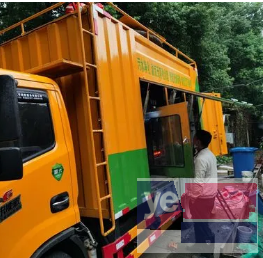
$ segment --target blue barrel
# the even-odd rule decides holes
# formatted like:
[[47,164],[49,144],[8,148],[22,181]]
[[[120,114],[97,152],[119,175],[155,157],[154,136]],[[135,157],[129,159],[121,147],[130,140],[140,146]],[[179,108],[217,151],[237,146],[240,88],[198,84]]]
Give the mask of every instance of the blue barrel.
[[234,174],[235,178],[242,178],[242,171],[252,171],[255,165],[255,152],[257,149],[258,148],[250,147],[238,147],[230,149],[231,154],[232,152],[233,158]]

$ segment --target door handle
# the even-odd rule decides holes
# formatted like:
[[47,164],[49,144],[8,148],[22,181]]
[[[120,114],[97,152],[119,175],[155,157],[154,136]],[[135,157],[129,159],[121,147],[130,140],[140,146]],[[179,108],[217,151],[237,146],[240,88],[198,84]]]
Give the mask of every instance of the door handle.
[[58,202],[53,203],[52,205],[53,207],[56,206],[54,207],[61,205],[65,205],[63,204],[69,203],[69,198],[68,197],[63,200]]
[[50,208],[52,213],[56,213],[64,210],[68,208],[70,203],[69,198],[68,192],[63,192],[51,198],[50,203]]

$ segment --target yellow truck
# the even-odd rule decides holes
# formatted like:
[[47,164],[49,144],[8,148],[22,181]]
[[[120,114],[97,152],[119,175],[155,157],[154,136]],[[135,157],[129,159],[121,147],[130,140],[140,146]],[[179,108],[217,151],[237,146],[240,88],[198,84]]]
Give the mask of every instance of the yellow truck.
[[[137,195],[137,179],[162,176],[176,178],[193,177],[193,158],[192,137],[197,128],[209,129],[213,136],[211,148],[217,155],[227,153],[220,96],[216,94],[203,94],[199,92],[196,62],[169,44],[164,38],[141,24],[115,6],[111,4],[122,16],[119,20],[112,17],[100,4],[88,3],[84,5],[76,4],[75,10],[31,31],[26,31],[26,23],[62,5],[59,3],[1,31],[0,35],[21,27],[21,35],[0,45],[0,214],[0,258],[97,257],[139,257],[164,231],[154,231],[140,243],[140,254],[134,246],[137,236],[154,221],[152,217],[138,222],[136,218],[136,208],[153,195],[152,189],[146,189],[141,196]],[[181,214],[181,210],[170,214],[160,228],[165,231]],[[168,46],[174,54],[164,50]]]

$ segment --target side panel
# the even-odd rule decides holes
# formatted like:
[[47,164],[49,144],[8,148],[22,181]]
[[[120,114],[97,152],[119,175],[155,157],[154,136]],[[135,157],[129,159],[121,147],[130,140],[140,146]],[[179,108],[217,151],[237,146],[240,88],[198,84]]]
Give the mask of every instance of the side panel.
[[112,184],[113,195],[115,213],[127,207],[131,209],[135,207],[137,195],[136,184],[137,178],[147,178],[150,176],[149,171],[142,106],[139,80],[143,79],[173,87],[179,87],[191,90],[195,89],[196,73],[194,68],[175,57],[137,33],[123,25],[115,22],[109,19],[100,17],[98,21],[97,54],[99,78],[98,77],[104,128],[106,128],[105,139],[107,146]]
[[[203,99],[200,99],[200,105],[201,109],[203,105],[202,114],[202,128],[205,130],[209,131],[212,135],[212,140],[209,146],[211,150],[216,156],[220,155],[224,155],[228,153],[226,141],[226,137],[223,119],[222,103],[218,101],[215,101],[206,99],[204,103],[204,105],[203,103]],[[220,97],[220,94],[216,93],[207,93],[207,95],[211,95],[213,96]]]
[[105,17],[98,20],[98,34],[97,43],[99,82],[99,86],[104,127],[106,130],[104,135],[107,146],[107,150],[109,161],[109,167],[112,180],[112,188],[115,214],[120,211],[126,208],[132,209],[137,206],[137,178],[149,178],[149,173],[144,126],[139,80],[135,63],[135,51],[134,30],[125,29],[120,23],[115,23]]
[[135,35],[136,59],[136,67],[138,71],[138,76],[142,79],[172,87],[177,87],[177,88],[195,91],[196,79],[196,73],[195,68],[184,62],[178,58],[161,48],[156,46],[154,43],[148,41],[147,39],[136,33]]
[[[137,177],[143,178],[141,175],[145,174],[145,171],[148,171],[148,166],[147,151],[145,148],[140,150],[128,151],[126,152],[109,155],[109,164],[111,171],[111,177],[113,189],[114,207],[115,211],[118,210],[122,210],[128,207],[132,209],[137,206],[137,194],[135,197],[134,194],[137,190]],[[125,172],[125,176],[119,176],[124,174]],[[139,203],[142,200],[138,200]]]

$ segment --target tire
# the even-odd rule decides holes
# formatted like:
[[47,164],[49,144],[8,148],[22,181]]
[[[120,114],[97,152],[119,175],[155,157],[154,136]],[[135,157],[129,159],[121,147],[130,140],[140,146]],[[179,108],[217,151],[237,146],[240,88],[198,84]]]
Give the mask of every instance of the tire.
[[60,251],[55,251],[49,254],[44,256],[43,258],[72,258],[71,256],[64,252]]

